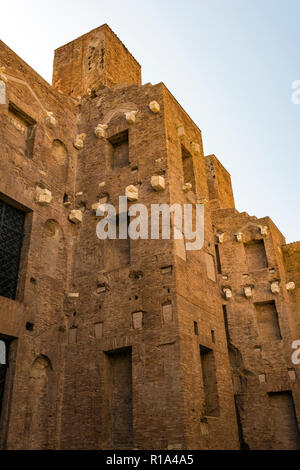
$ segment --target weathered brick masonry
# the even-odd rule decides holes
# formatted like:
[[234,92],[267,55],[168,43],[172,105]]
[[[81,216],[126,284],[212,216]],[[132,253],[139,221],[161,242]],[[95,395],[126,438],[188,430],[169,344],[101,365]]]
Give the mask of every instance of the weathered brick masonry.
[[[235,209],[230,176],[214,155],[204,156],[201,132],[162,83],[141,85],[140,66],[108,26],[104,25],[57,50],[55,55],[52,87],[0,41],[0,84],[0,363],[0,447],[11,449],[289,449],[300,448],[300,368],[292,363],[292,343],[300,338],[300,243],[286,245],[284,238],[269,218],[257,219]],[[182,240],[99,240],[96,235],[96,206],[106,201],[118,207],[118,199],[131,184],[138,190],[138,202],[144,205],[205,202],[205,242],[201,251],[186,251]],[[158,190],[153,190],[152,176],[160,176]]]

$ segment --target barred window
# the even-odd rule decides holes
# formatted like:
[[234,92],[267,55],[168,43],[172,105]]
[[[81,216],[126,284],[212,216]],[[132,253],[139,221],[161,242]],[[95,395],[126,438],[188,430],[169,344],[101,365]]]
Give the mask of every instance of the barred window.
[[25,213],[22,211],[0,200],[0,296],[15,300],[16,296],[20,259],[24,233],[24,229]]

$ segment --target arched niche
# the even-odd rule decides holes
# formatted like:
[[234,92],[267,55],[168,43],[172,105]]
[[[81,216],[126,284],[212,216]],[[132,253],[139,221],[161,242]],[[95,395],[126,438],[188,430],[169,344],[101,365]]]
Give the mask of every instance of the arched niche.
[[66,253],[65,242],[63,232],[58,222],[53,219],[48,219],[44,225],[42,233],[42,239],[40,261],[40,269],[46,277],[51,277],[57,280],[61,280],[65,278],[66,261]]
[[51,361],[45,356],[41,355],[36,358],[31,366],[29,374],[29,380],[27,405],[24,434],[26,449],[33,450],[45,450],[49,448],[49,444],[51,437],[49,430],[51,427],[52,405],[51,388],[53,385],[52,375],[53,373]]
[[56,167],[56,171],[61,178],[65,181],[67,180],[68,171],[68,167],[69,161],[67,148],[63,142],[57,139],[56,139],[52,142],[51,151],[51,159],[57,164]]

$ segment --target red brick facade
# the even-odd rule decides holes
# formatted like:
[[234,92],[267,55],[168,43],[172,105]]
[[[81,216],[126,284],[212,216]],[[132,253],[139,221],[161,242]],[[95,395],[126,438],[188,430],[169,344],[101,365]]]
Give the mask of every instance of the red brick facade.
[[[292,363],[292,343],[300,338],[300,243],[286,245],[284,237],[269,218],[258,219],[235,209],[230,176],[214,155],[204,156],[201,132],[162,83],[141,85],[140,66],[108,26],[104,25],[57,50],[54,61],[53,87],[46,82],[4,44],[0,42],[1,89],[0,104],[0,199],[9,212],[11,206],[25,213],[24,232],[15,298],[0,297],[0,342],[7,347],[0,427],[0,447],[11,449],[300,449],[300,368]],[[106,202],[118,206],[118,199],[130,184],[138,188],[138,202],[150,208],[151,204],[194,204],[205,201],[205,233],[203,250],[187,252],[181,240],[99,240],[96,235],[95,203]],[[7,275],[6,245],[0,241],[0,278]],[[166,189],[154,192],[150,178],[163,175]],[[96,137],[95,130],[99,124],[104,126],[104,138]],[[126,114],[136,110],[135,123],[129,123]],[[153,111],[148,106],[155,100],[161,109]],[[183,192],[183,184],[192,183],[192,190]]]

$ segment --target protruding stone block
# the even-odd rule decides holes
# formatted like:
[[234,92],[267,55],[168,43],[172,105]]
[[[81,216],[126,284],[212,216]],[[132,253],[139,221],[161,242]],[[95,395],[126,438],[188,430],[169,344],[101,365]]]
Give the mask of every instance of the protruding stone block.
[[75,195],[75,197],[79,197],[83,196],[83,192],[77,192]]
[[55,117],[54,116],[53,112],[47,112],[45,119],[45,125],[46,123],[47,127],[52,128],[56,127],[57,123],[57,121]]
[[143,327],[143,312],[136,312],[132,313],[132,320],[133,328],[136,329],[142,329]]
[[193,142],[192,142],[191,146],[193,154],[194,153],[195,153],[199,154],[200,152],[200,144]]
[[69,201],[67,201],[63,203],[64,207],[68,208],[69,207],[73,204]]
[[290,292],[296,289],[294,288],[296,287],[294,282],[290,282],[286,284],[286,289]]
[[129,201],[134,202],[132,201],[137,201],[139,197],[139,193],[138,188],[132,185],[131,185],[127,187],[125,191],[125,195]]
[[86,137],[86,134],[84,133],[77,135],[73,143],[74,147],[79,150],[83,149],[84,145],[84,141]]
[[186,193],[192,190],[193,187],[191,183],[184,183],[182,187],[183,192]]
[[79,297],[79,293],[68,293],[68,298],[73,299],[78,299]]
[[156,101],[152,101],[151,103],[150,101],[149,107],[152,112],[156,114],[160,112],[160,106],[158,102]]
[[232,290],[229,288],[224,288],[223,291],[225,299],[227,300],[231,299],[233,295],[232,294]]
[[100,138],[105,138],[106,132],[106,131],[108,127],[106,124],[98,124],[94,131],[95,134],[97,138],[102,139]]
[[5,74],[5,68],[6,67],[2,66],[0,68],[0,80],[4,82],[5,83],[7,83],[8,80]]
[[98,189],[102,189],[106,186],[106,182],[103,182],[99,183],[98,187],[100,188]]
[[225,233],[217,233],[216,236],[218,243],[220,244],[224,243],[225,235]]
[[265,237],[266,236],[268,235],[268,227],[266,226],[259,226],[260,231],[261,235]]
[[246,298],[251,298],[252,296],[252,288],[251,286],[248,286],[244,287],[244,294]]
[[105,214],[106,210],[104,204],[100,202],[93,204],[92,207],[91,207],[94,212],[96,212],[96,215],[99,217],[103,216]]
[[235,236],[235,240],[238,242],[242,243],[243,241],[243,233],[239,232],[240,233],[236,233]]
[[69,220],[73,223],[76,224],[81,224],[83,219],[83,215],[81,211],[79,210],[72,210],[69,216]]
[[151,181],[152,188],[156,191],[161,191],[165,190],[165,179],[163,176],[157,175],[156,176],[152,176]]
[[51,191],[48,190],[43,188],[37,187],[36,192],[36,200],[37,204],[44,206],[48,205],[51,203],[52,199],[52,195]]
[[279,282],[277,281],[275,281],[271,283],[271,292],[274,294],[279,294],[280,290]]
[[196,202],[197,202],[197,204],[205,205],[208,204],[209,201],[208,200],[206,197],[202,197],[198,198]]
[[260,384],[266,383],[266,375],[264,374],[260,374],[259,376],[259,380]]
[[125,113],[125,117],[128,123],[130,124],[134,124],[136,121],[136,116],[138,112],[139,111],[132,111]]

